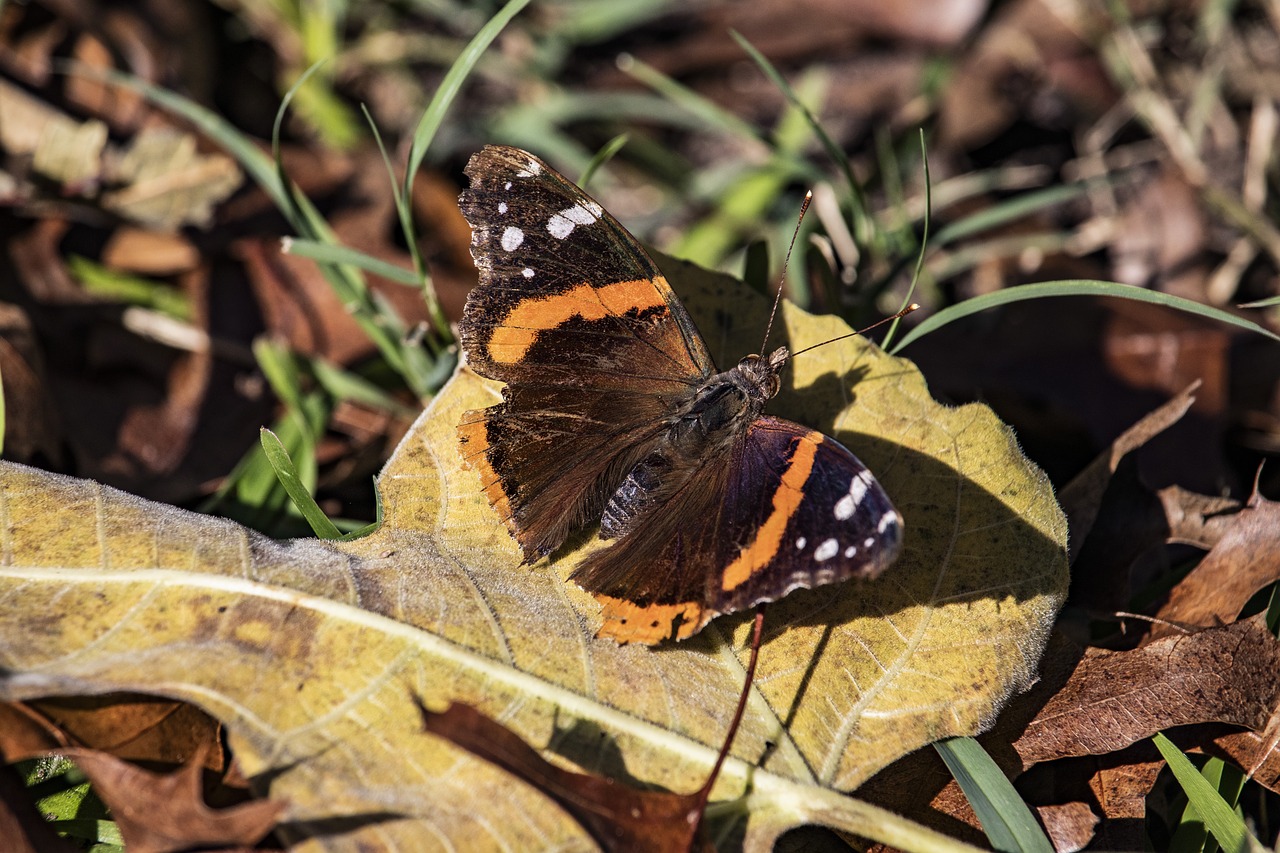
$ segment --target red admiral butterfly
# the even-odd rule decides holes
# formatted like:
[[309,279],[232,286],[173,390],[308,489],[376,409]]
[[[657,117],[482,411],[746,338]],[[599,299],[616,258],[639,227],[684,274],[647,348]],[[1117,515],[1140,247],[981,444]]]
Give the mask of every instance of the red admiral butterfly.
[[817,431],[762,413],[767,401],[777,393],[788,350],[782,346],[766,357],[750,354],[729,370],[719,373],[687,312],[645,250],[601,205],[536,157],[516,148],[490,146],[472,157],[465,171],[472,183],[459,200],[473,231],[472,253],[480,274],[460,324],[462,346],[475,373],[506,383],[501,404],[465,414],[458,428],[464,459],[481,474],[484,493],[523,550],[526,565],[557,550],[573,532],[598,521],[601,537],[614,543],[588,556],[570,577],[604,606],[600,636],[647,644],[690,637],[716,616],[780,598],[795,589],[878,575],[896,558],[901,546],[902,520],[869,470],[841,444]]

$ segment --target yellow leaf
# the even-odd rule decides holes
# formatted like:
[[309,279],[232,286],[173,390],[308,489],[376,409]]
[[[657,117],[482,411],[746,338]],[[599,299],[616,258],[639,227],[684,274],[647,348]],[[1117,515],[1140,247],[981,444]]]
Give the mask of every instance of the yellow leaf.
[[[228,522],[157,505],[93,484],[7,464],[0,468],[3,558],[0,579],[0,695],[7,699],[131,690],[187,699],[226,723],[235,756],[263,793],[289,802],[290,841],[315,838],[314,849],[506,846],[511,849],[585,846],[587,837],[550,800],[448,744],[423,734],[412,694],[431,706],[464,701],[501,722],[557,763],[686,792],[697,789],[709,770],[742,686],[749,616],[721,617],[688,642],[651,648],[595,639],[596,601],[565,580],[596,537],[584,534],[574,550],[529,568],[459,458],[454,430],[463,411],[496,402],[499,387],[462,368],[423,414],[380,476],[386,523],[372,536],[353,542],[274,542]],[[750,846],[766,845],[787,827],[810,820],[840,825],[840,796],[898,757],[939,737],[975,733],[989,724],[1006,698],[1029,685],[1067,581],[1065,522],[1043,473],[1023,457],[1010,430],[984,406],[945,407],[933,402],[917,369],[857,338],[799,355],[772,410],[835,435],[872,467],[906,520],[903,557],[878,580],[796,592],[769,608],[760,666],[741,733],[712,799],[752,794],[745,809]],[[721,366],[759,347],[767,306],[732,279],[662,260]],[[848,331],[842,322],[787,307],[781,321],[793,350]]]

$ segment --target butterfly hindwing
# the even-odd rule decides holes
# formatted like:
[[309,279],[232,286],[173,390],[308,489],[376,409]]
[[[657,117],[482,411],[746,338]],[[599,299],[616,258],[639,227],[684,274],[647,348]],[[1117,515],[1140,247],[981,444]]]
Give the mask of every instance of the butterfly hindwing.
[[901,547],[901,520],[884,491],[865,466],[840,443],[816,431],[779,418],[760,416],[724,458],[709,458],[683,488],[649,513],[614,545],[590,556],[572,577],[602,602],[605,622],[599,634],[626,641],[653,642],[690,637],[715,616],[780,598],[795,588],[809,588],[846,579],[875,577],[895,559]]

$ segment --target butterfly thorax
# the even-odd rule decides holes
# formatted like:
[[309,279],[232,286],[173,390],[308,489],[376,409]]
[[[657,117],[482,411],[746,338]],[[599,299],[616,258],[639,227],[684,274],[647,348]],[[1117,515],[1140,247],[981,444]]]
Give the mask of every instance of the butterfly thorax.
[[744,357],[735,367],[712,376],[695,389],[685,401],[675,407],[666,432],[658,441],[654,450],[633,468],[610,498],[601,517],[601,537],[608,539],[621,537],[652,508],[661,506],[705,465],[727,465],[731,452],[763,410],[765,405],[780,389],[779,371],[788,357],[788,350],[782,346],[766,358],[755,354]]

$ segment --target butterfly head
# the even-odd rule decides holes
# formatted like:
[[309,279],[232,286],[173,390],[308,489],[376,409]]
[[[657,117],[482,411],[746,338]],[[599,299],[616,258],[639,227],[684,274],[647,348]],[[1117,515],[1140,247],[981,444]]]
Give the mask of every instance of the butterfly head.
[[781,369],[790,356],[789,352],[785,346],[776,349],[767,357],[756,354],[746,355],[730,373],[736,373],[742,378],[744,386],[750,389],[749,396],[763,403],[777,394],[780,389],[781,381],[779,375]]

